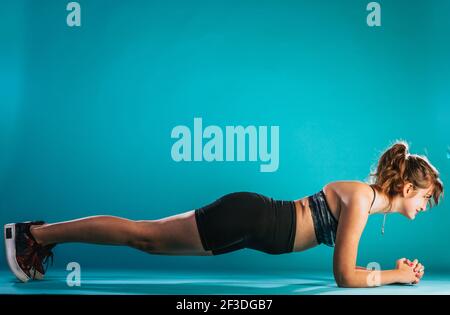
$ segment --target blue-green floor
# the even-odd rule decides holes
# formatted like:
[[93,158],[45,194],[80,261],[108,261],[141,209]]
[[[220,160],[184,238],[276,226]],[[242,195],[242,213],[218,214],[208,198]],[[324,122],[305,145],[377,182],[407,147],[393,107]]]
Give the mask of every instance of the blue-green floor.
[[183,272],[129,271],[105,270],[90,270],[81,272],[81,287],[71,287],[67,285],[66,278],[70,272],[49,270],[45,280],[41,281],[31,281],[27,283],[20,283],[6,270],[1,270],[0,275],[0,294],[140,294],[155,294],[172,295],[176,294],[189,295],[194,294],[203,295],[252,294],[250,295],[267,294],[307,295],[328,294],[340,295],[345,294],[363,294],[367,295],[378,294],[450,294],[450,274],[440,274],[426,275],[418,285],[393,285],[371,288],[338,288],[335,283],[332,274],[315,272],[298,274],[252,274]]

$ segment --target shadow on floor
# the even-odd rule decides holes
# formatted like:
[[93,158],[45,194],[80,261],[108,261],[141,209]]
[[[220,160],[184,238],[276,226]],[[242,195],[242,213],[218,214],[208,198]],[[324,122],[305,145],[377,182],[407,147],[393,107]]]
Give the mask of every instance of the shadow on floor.
[[292,276],[288,274],[279,275],[232,274],[190,273],[172,272],[120,271],[103,270],[99,271],[86,271],[81,274],[81,287],[69,286],[66,280],[67,273],[54,271],[48,274],[45,280],[39,281],[38,280],[21,283],[9,272],[0,271],[0,294],[67,294],[106,295],[213,295],[336,295],[411,294],[450,294],[450,275],[436,275],[423,280],[417,285],[409,285],[395,284],[372,288],[339,288],[336,284],[333,277],[327,273],[310,273]]
[[334,281],[323,277],[291,278],[279,278],[259,276],[247,277],[238,276],[218,277],[199,277],[198,275],[177,277],[178,276],[152,278],[147,275],[141,278],[135,276],[128,278],[123,275],[117,276],[110,273],[109,275],[93,274],[83,278],[80,287],[69,287],[64,277],[49,277],[45,280],[22,283],[11,279],[10,285],[14,291],[26,294],[141,294],[164,294],[168,295],[177,294],[197,294],[201,295],[208,294],[253,294],[257,295],[270,294],[317,294],[338,288]]

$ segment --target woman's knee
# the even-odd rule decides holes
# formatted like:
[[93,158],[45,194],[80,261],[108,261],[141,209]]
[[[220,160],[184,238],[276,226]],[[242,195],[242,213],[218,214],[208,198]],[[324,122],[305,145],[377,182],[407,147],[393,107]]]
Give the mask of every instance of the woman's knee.
[[135,221],[134,235],[131,241],[134,247],[143,248],[147,251],[157,253],[183,253],[190,252],[195,253],[204,251],[197,226],[194,211],[190,211],[161,219],[157,220]]
[[147,251],[153,251],[158,248],[157,225],[157,221],[141,220],[136,220],[132,229],[131,237],[129,239],[129,246],[142,250]]

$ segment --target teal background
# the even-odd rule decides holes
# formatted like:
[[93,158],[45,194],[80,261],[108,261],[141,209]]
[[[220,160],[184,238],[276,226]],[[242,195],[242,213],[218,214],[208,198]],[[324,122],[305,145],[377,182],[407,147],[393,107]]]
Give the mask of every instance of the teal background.
[[[0,1],[0,219],[2,223],[41,219],[52,222],[99,214],[109,214],[135,219],[154,219],[176,214],[206,205],[226,193],[241,190],[256,191],[277,199],[296,199],[316,192],[328,182],[338,180],[364,180],[381,152],[396,138],[407,139],[413,153],[426,154],[439,170],[445,185],[449,175],[448,139],[450,88],[450,1],[379,1],[382,8],[382,27],[367,27],[367,1],[260,1],[102,1],[81,1],[82,27],[73,29],[66,25],[66,1]],[[111,268],[164,270],[283,271],[332,270],[333,249],[322,245],[305,252],[274,256],[248,249],[214,257],[198,257],[149,255],[130,248],[81,244],[62,244],[55,249],[55,269],[63,270],[68,262],[77,261],[84,268]],[[388,216],[385,236],[380,235],[382,215],[371,216],[360,242],[358,264],[363,266],[372,261],[380,262],[382,269],[393,268],[396,259],[403,257],[420,259],[429,272],[448,272],[450,263],[448,203],[444,200],[441,205],[410,221],[399,215]],[[193,126],[193,117],[202,117],[204,125],[280,126],[280,165],[275,173],[260,173],[260,162],[174,162],[171,158],[171,129],[178,125]],[[0,268],[7,269],[6,260]]]

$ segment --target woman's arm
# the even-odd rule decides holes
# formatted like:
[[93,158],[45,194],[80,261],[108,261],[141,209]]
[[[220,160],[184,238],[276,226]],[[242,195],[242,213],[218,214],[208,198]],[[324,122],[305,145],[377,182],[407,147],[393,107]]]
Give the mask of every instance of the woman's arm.
[[341,211],[338,227],[333,260],[333,269],[336,282],[339,287],[369,287],[395,283],[399,281],[399,275],[397,270],[383,270],[375,271],[356,266],[357,252],[360,238],[367,222],[368,218],[368,212],[370,201],[357,193],[347,203],[346,208]]
[[344,281],[342,281],[337,285],[340,287],[371,287],[380,286],[388,284],[396,283],[400,282],[399,277],[398,271],[396,269],[388,270],[380,270],[376,271],[364,270],[356,268],[352,276]]
[[[422,277],[423,277],[424,271],[420,269],[421,264],[417,263],[418,264],[411,263],[407,258],[402,258],[396,261],[396,268],[392,270],[380,270],[376,271],[372,270],[362,267],[356,266],[356,271],[366,271],[367,286],[369,287],[392,283],[401,283],[418,284]],[[343,288],[345,285],[342,285]]]

